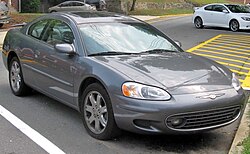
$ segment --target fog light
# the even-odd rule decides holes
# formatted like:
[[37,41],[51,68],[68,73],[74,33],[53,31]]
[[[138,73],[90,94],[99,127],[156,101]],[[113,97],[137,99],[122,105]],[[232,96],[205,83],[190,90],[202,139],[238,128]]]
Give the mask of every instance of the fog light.
[[172,125],[175,126],[181,125],[183,123],[183,119],[179,118],[175,119],[172,119],[171,122]]

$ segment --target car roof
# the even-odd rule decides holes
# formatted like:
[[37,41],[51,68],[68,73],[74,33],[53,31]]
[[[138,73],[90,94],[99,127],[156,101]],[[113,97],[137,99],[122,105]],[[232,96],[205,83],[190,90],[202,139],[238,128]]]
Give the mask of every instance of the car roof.
[[74,20],[77,24],[92,23],[99,23],[116,22],[143,22],[133,17],[128,16],[117,13],[110,12],[104,11],[81,11],[79,12],[60,12],[52,13],[53,15],[66,16]]
[[74,2],[79,3],[85,3],[81,1],[66,1],[59,4],[70,3]]

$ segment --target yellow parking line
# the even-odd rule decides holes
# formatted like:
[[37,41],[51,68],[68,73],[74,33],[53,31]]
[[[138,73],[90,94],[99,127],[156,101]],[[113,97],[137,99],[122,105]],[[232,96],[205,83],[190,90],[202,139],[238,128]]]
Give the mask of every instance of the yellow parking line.
[[232,72],[242,75],[246,75],[247,77],[248,73],[244,72],[242,72],[235,70],[231,69]]
[[219,38],[216,40],[222,41],[233,42],[242,43],[249,44],[248,39],[246,41],[246,38],[239,39],[239,38],[234,39],[219,37],[221,38]]
[[250,52],[250,50],[246,49],[245,47],[241,48],[241,46],[236,46],[238,47],[234,46],[233,46],[229,44],[230,45],[226,44],[221,45],[223,44],[219,44],[213,43],[212,42],[206,45],[213,46],[218,46],[231,49],[233,50],[237,50],[246,52]]
[[248,35],[233,35],[233,36],[229,34],[222,34],[223,37],[233,38],[231,37],[236,38],[250,38],[250,36]]
[[227,63],[226,62],[216,61],[217,62],[223,65],[228,66],[234,67],[246,70],[249,70],[250,72],[250,68],[241,66],[239,65]]
[[250,71],[249,71],[247,76],[244,80],[242,84],[242,87],[246,87],[249,88],[250,86]]
[[194,53],[195,54],[206,57],[208,57],[212,58],[225,60],[230,61],[236,62],[244,64],[250,65],[250,63],[238,60],[231,59],[227,58],[224,58],[216,56],[208,55],[206,54]]
[[[250,67],[246,67],[243,65],[250,65],[250,63],[241,60],[237,60],[233,57],[242,58],[249,61],[250,57],[250,43],[249,45],[250,40],[250,36],[244,35],[234,35],[222,34],[214,37],[190,49],[186,51],[188,52],[192,52],[197,55],[203,56],[209,58],[213,58],[219,63],[225,66],[230,66],[232,72],[234,72],[242,76],[241,78],[245,77],[243,78],[245,79],[239,79],[242,84],[242,87],[246,88],[250,88]],[[233,58],[228,58],[220,57],[223,55],[228,56]],[[239,64],[231,64],[231,62],[236,62],[241,64],[237,65]],[[232,67],[240,69],[240,70],[240,71],[232,69]],[[219,60],[224,60],[229,62],[223,62]],[[244,70],[245,70],[249,72],[242,72],[241,70]],[[208,53],[212,53],[209,56]]]
[[220,55],[224,55],[232,57],[236,57],[240,58],[247,59],[249,60],[250,58],[249,58],[245,56],[240,56],[233,54],[229,54],[221,52],[211,51],[202,49],[198,49],[194,51],[200,51],[205,52],[212,53]]
[[205,47],[204,45],[202,49],[206,48],[207,49],[215,50],[225,52],[234,53],[243,55],[247,55],[250,56],[250,52],[249,54],[247,53],[241,52],[230,50],[224,49],[220,47],[212,48],[214,47],[207,47],[207,45],[205,45]]
[[218,35],[214,37],[196,46],[192,48],[187,50],[187,52],[191,52],[205,45],[206,44],[207,44],[216,39],[222,36],[223,35]]
[[241,46],[248,47],[250,48],[250,47],[249,43],[244,43],[230,42],[226,41],[214,40],[213,43],[224,43],[237,46],[237,45],[241,45],[239,46],[243,47]]

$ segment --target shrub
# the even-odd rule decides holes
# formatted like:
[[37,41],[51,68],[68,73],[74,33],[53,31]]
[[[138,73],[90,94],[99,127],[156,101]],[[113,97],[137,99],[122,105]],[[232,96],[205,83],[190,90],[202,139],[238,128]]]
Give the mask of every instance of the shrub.
[[38,12],[40,4],[40,0],[22,0],[21,6],[22,8],[22,12],[25,13],[34,13]]

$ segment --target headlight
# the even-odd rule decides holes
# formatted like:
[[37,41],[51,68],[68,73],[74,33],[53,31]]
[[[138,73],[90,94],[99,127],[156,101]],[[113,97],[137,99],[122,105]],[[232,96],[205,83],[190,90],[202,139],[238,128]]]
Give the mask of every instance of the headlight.
[[127,82],[122,85],[122,91],[124,96],[141,99],[156,100],[169,100],[171,97],[169,93],[162,89],[156,87],[150,86],[145,85],[133,82]]
[[232,85],[235,89],[237,91],[241,89],[241,84],[239,80],[235,74],[233,72],[232,77]]
[[250,18],[248,17],[241,17],[242,19],[246,21],[250,21]]

